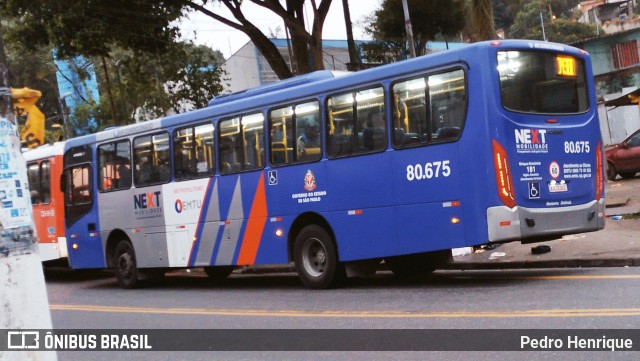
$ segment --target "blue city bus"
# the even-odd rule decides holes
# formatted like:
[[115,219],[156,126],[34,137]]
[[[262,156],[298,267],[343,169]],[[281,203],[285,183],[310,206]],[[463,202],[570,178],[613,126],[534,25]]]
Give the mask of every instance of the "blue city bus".
[[213,99],[206,108],[71,139],[65,144],[63,185],[70,265],[74,268],[113,268],[121,287],[134,288],[143,278],[174,268],[202,267],[211,278],[227,277],[237,266],[294,263],[302,283],[311,288],[332,288],[350,275],[369,272],[383,261],[398,276],[414,276],[429,273],[450,259],[452,248],[513,241],[538,242],[570,234],[594,231],[604,228],[604,204],[602,147],[590,59],[586,52],[566,45],[534,41],[507,40],[472,44],[463,48],[429,55],[355,73],[339,74],[323,71]]

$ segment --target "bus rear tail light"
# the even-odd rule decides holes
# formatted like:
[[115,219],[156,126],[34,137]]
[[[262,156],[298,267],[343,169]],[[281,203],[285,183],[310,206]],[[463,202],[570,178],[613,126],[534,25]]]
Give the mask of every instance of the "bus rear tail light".
[[596,173],[595,177],[596,181],[596,200],[600,200],[602,196],[604,183],[603,176],[603,160],[602,153],[601,142],[598,142],[596,149]]
[[495,174],[499,197],[506,207],[512,208],[516,206],[516,202],[509,164],[508,157],[503,147],[496,140],[492,140]]

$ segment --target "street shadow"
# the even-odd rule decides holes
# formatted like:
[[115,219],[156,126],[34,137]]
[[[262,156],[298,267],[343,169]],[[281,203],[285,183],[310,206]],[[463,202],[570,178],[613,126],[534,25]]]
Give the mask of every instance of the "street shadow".
[[[374,276],[350,278],[341,285],[332,290],[326,291],[310,290],[305,287],[294,272],[249,274],[235,273],[224,279],[211,279],[205,274],[197,270],[181,270],[168,272],[165,276],[141,281],[139,289],[176,291],[183,290],[205,290],[209,289],[234,291],[241,290],[247,291],[256,290],[297,290],[317,292],[343,292],[340,290],[372,290],[422,288],[435,289],[467,289],[506,288],[526,282],[544,282],[544,277],[561,276],[589,273],[588,269],[542,269],[520,270],[439,271],[427,276],[414,278],[399,278],[389,271],[378,271]],[[113,272],[98,270],[82,270],[58,269],[45,271],[46,282],[73,283],[97,280],[103,281],[88,285],[88,288],[99,289],[119,288]]]
[[97,270],[93,269],[83,270],[74,270],[68,267],[60,266],[54,267],[43,267],[44,276],[46,282],[73,283],[108,278],[113,277],[113,273],[105,270]]

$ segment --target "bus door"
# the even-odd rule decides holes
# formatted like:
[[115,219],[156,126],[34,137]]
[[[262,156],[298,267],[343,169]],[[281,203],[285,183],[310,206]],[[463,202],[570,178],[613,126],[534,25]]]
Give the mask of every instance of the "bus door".
[[72,268],[106,268],[98,227],[98,221],[97,202],[95,198],[94,171],[92,163],[93,153],[90,146],[79,146],[67,150],[64,155],[64,162],[65,168],[61,182],[64,195],[65,207],[65,222],[69,251],[69,261]]
[[[505,130],[493,141],[494,162],[498,168],[510,173],[502,184],[498,183],[500,197],[505,206],[511,208],[517,205],[519,216],[519,231],[511,235],[523,238],[530,234],[541,235],[565,232],[580,229],[596,229],[602,221],[600,199],[603,199],[602,145],[596,106],[588,86],[592,76],[586,59],[572,54],[544,51],[519,51],[497,50],[497,68],[499,72],[500,96],[495,98],[501,100],[496,128]],[[509,227],[499,227],[489,224],[490,238],[497,239],[510,237]],[[570,216],[559,217],[555,214],[560,210],[577,213]]]
[[388,240],[393,231],[393,223],[379,221],[392,218],[393,211],[391,207],[393,200],[388,187],[391,170],[390,155],[388,151],[388,123],[384,87],[380,84],[355,90],[334,95],[327,97],[326,134],[326,152],[329,159],[326,163],[326,174],[316,173],[314,168],[301,169],[300,179],[304,178],[304,188],[298,187],[298,201],[305,207],[327,210],[327,218],[332,227],[337,242],[340,259],[344,261],[382,257],[393,245]]
[[264,116],[262,112],[255,112],[219,121],[219,146],[220,172],[222,176],[217,178],[217,193],[212,196],[212,205],[219,206],[219,210],[212,209],[209,220],[215,221],[218,217],[221,225],[216,235],[215,244],[209,245],[201,243],[202,249],[208,251],[202,256],[210,256],[210,265],[255,264],[263,228],[266,221],[266,205],[263,173],[259,170],[265,167]]
[[392,101],[391,117],[393,156],[394,197],[396,206],[395,220],[397,232],[397,242],[402,245],[396,248],[399,254],[415,253],[453,248],[463,244],[464,234],[460,221],[461,211],[461,190],[460,185],[462,173],[458,143],[464,126],[467,109],[467,94],[464,68],[458,67],[394,82],[391,87]]
[[[58,231],[64,232],[64,230],[56,230],[56,221],[57,217],[62,217],[62,210],[57,210],[51,196],[51,160],[54,158],[48,158],[35,161],[27,162],[27,171],[29,178],[29,189],[31,193],[31,203],[33,206],[33,218],[38,236],[38,247],[42,261],[48,261],[60,258],[60,250],[58,247]],[[59,211],[56,217],[56,211]]]

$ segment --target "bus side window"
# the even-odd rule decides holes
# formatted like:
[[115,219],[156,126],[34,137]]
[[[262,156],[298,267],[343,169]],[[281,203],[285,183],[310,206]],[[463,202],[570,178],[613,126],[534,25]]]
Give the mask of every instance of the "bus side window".
[[243,148],[238,146],[238,140],[241,136],[240,117],[230,119],[224,120],[219,123],[219,137],[220,173],[225,174],[233,172],[240,169],[240,159],[243,158],[242,152]]
[[131,165],[131,152],[130,143],[127,139],[126,141],[122,141],[116,144],[116,180],[115,189],[128,189],[132,186]]
[[256,113],[224,120],[219,123],[219,138],[220,170],[221,174],[227,174],[247,170],[263,168],[264,164],[264,117],[262,113]]
[[396,148],[400,148],[424,142],[427,140],[428,132],[428,114],[425,110],[425,94],[428,88],[425,78],[419,78],[397,83],[393,87],[393,99],[392,124],[394,128],[393,139],[393,143]]
[[49,204],[51,201],[51,192],[50,185],[51,181],[50,166],[50,162],[47,160],[41,162],[40,167],[40,190],[39,199],[42,204]]
[[461,68],[445,72],[399,82],[393,84],[393,98],[392,123],[394,130],[392,139],[395,148],[401,148],[437,142],[455,141],[459,138],[465,121],[467,104],[466,93],[465,74]]
[[270,145],[271,163],[275,165],[290,164],[316,161],[320,159],[322,154],[321,149],[321,137],[319,117],[319,102],[314,101],[276,109],[270,111],[269,120],[270,131],[269,135]]
[[131,167],[130,169],[131,155],[130,143],[127,139],[116,143],[109,143],[98,146],[99,177],[98,184],[100,191],[110,191],[123,189],[127,189],[131,187]]
[[243,116],[241,121],[243,137],[244,157],[243,170],[258,169],[264,167],[264,117],[262,113],[257,113]]
[[174,174],[175,180],[189,179],[213,175],[215,162],[215,155],[213,149],[213,138],[214,126],[210,123],[198,126],[180,129],[174,133],[173,146],[173,154]]
[[383,115],[385,111],[384,91],[382,87],[376,87],[338,95],[328,98],[327,145],[327,152],[330,157],[339,157],[367,153],[386,149],[387,143],[387,133],[386,122]]
[[134,154],[133,163],[135,164],[134,171],[134,179],[136,187],[169,182],[171,178],[170,163],[170,152],[169,135],[165,132],[157,134],[139,137],[135,138],[133,144]]
[[31,202],[33,206],[39,204],[40,195],[40,183],[39,166],[37,162],[28,163],[27,169],[30,192]]
[[90,182],[91,177],[90,176],[91,167],[88,165],[79,165],[66,169],[67,176],[65,177],[67,183],[65,197],[65,203],[68,205],[78,205],[92,202],[93,198],[92,188]]
[[430,104],[432,104],[432,117],[433,121],[432,128],[434,132],[432,141],[437,142],[456,140],[459,136],[465,120],[466,112],[466,93],[463,70],[456,70],[429,76],[428,81],[430,85]]

